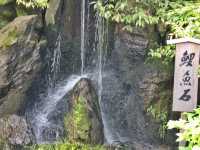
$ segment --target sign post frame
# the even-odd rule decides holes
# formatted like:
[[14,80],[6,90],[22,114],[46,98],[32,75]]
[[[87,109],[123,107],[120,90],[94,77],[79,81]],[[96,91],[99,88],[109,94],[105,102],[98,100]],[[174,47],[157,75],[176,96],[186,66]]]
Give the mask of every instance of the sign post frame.
[[[176,44],[176,55],[175,64],[174,83],[173,103],[173,111],[186,112],[190,112],[197,106],[197,102],[198,82],[198,68],[199,64],[200,48],[200,40],[198,39],[191,38],[185,37],[187,38],[183,38],[170,40],[167,41],[167,44]],[[188,88],[190,85],[192,90],[191,91],[192,93],[191,98],[192,98],[190,103],[187,103],[185,101],[185,106],[180,103],[179,102],[180,99],[179,96],[177,96],[182,90],[185,91],[184,89],[180,90],[178,86],[180,84],[181,86],[181,84]],[[185,75],[183,72],[185,71],[185,67],[184,69],[180,68],[180,61],[185,60],[187,59],[185,58],[189,58],[191,64],[189,64],[190,69],[186,70],[186,74],[188,72],[188,70],[192,72],[189,73],[192,73],[192,77],[190,76],[186,78],[183,76]],[[179,147],[181,146],[185,146],[186,142],[182,141],[183,142],[179,142]],[[187,84],[185,85],[184,81],[189,81],[190,78],[191,83],[192,81],[191,85],[186,82]],[[184,57],[184,54],[186,54],[187,51],[187,57],[181,59],[181,58],[182,53]],[[181,113],[181,119],[185,119],[185,117],[183,113]],[[193,55],[189,55],[188,57],[189,52],[186,50],[190,50],[190,53],[191,51]],[[183,77],[182,81],[184,82],[182,83],[180,82],[180,78]],[[195,62],[191,62],[192,59]],[[176,99],[179,98],[178,100]],[[182,99],[185,100],[187,99]],[[181,106],[178,105],[180,104]],[[179,131],[182,132],[184,131]],[[192,52],[191,50],[192,48]]]
[[173,100],[173,111],[182,112],[190,112],[194,110],[192,109],[195,109],[197,105],[197,101],[198,83],[198,68],[199,64],[200,48],[200,41],[199,39],[189,38],[185,38],[175,39],[167,41],[167,44],[175,44],[176,46],[175,68],[174,75],[174,79]]

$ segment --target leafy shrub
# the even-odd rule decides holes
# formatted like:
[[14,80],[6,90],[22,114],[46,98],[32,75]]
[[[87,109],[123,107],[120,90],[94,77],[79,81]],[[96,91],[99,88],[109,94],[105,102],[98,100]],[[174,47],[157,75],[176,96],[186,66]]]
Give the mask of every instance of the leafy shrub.
[[198,108],[193,111],[194,112],[188,113],[184,113],[185,117],[185,119],[180,119],[176,121],[171,121],[171,119],[168,123],[168,129],[178,129],[182,131],[178,133],[177,132],[178,139],[177,137],[177,142],[184,141],[188,144],[184,147],[179,148],[182,150],[199,150],[200,148],[200,108]]
[[132,32],[134,28],[132,27],[138,27],[143,28],[149,26],[154,26],[156,29],[156,31],[159,35],[158,45],[158,49],[152,50],[150,51],[149,56],[152,60],[158,60],[165,64],[170,63],[174,56],[173,52],[163,43],[168,37],[172,38],[173,37],[178,38],[187,36],[200,38],[200,14],[199,16],[200,8],[200,4],[199,0],[175,0],[177,1],[171,0],[108,0],[110,1],[97,0],[94,6],[100,16],[110,21],[118,23],[123,25],[123,29],[127,31]]
[[159,67],[164,68],[167,70],[171,70],[169,69],[173,68],[173,64],[175,55],[175,46],[162,46],[154,49],[150,49],[149,53],[148,51],[148,57],[147,62],[150,62],[156,65],[159,65]]
[[24,150],[107,150],[102,146],[94,146],[88,145],[77,143],[72,144],[70,143],[58,143],[56,144],[51,144],[35,145],[30,147],[26,147]]
[[97,0],[95,3],[95,7],[101,16],[111,21],[124,24],[124,29],[131,30],[133,26],[140,27],[144,27],[147,25],[152,25],[156,24],[160,27],[164,26],[165,30],[169,30],[171,34],[177,37],[189,36],[193,36],[200,37],[200,18],[199,14],[200,10],[200,2],[197,0],[187,0],[189,1],[181,0],[176,1],[172,0],[110,0],[105,3],[105,2],[101,0]]
[[31,8],[29,7],[34,8],[35,8],[35,7],[44,9],[45,8],[48,6],[48,0],[16,0],[17,4],[21,4],[28,8]]

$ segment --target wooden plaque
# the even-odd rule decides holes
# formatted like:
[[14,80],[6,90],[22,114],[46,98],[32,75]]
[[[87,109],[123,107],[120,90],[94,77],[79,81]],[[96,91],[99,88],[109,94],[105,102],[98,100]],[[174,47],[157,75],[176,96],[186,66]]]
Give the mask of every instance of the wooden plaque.
[[179,43],[176,43],[176,51],[175,66],[174,83],[173,104],[173,111],[186,112],[190,112],[194,109],[196,108],[197,102],[198,82],[198,74],[199,58],[199,54],[200,46],[198,43],[194,43],[189,41],[185,42]]

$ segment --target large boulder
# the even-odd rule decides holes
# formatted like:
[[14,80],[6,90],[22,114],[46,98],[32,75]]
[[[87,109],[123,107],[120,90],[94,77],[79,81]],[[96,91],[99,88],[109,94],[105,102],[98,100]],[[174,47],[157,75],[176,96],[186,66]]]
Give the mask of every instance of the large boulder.
[[94,89],[91,83],[88,79],[81,79],[76,85],[72,91],[71,90],[72,93],[70,101],[69,100],[70,109],[65,118],[65,126],[67,133],[68,140],[71,141],[81,142],[89,144],[99,144],[103,143],[104,138],[103,131],[103,127],[100,110],[98,99],[98,98]]
[[43,26],[40,20],[37,16],[31,15],[33,16],[25,16],[16,18],[13,22],[10,23],[2,29],[0,31],[0,117],[9,114],[17,113],[23,106],[25,104],[26,94],[27,91],[36,77],[41,68],[40,48],[41,42],[39,42],[41,38],[40,33],[40,28]]
[[23,117],[20,117],[16,115],[11,115],[0,119],[0,141],[1,145],[0,148],[4,147],[4,150],[6,146],[13,147],[21,146],[31,144],[33,141],[33,135],[31,131],[29,126],[26,121]]

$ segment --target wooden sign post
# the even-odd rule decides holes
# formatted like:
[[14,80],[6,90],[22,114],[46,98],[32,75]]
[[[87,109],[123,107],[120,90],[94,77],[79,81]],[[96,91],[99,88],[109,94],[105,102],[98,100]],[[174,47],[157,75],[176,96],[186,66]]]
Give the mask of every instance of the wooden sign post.
[[184,112],[190,112],[194,110],[192,109],[195,109],[197,105],[197,101],[198,83],[198,70],[199,62],[200,44],[200,40],[191,38],[183,38],[179,39],[169,40],[166,42],[169,44],[176,44],[175,68],[174,81],[173,103],[173,107],[172,109],[173,111]]

